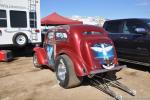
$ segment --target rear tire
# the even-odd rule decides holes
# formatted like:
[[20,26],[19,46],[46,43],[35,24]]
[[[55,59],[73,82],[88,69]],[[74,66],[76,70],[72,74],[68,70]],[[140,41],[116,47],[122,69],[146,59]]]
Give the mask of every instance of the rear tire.
[[42,66],[43,65],[39,64],[37,56],[37,53],[34,53],[33,58],[33,63],[36,68],[41,68]]
[[64,88],[71,88],[77,86],[81,84],[83,78],[81,76],[80,78],[76,76],[75,70],[74,69],[74,65],[71,59],[66,55],[61,55],[61,57],[60,55],[56,61],[56,75],[60,85],[61,86]]
[[25,46],[28,42],[28,37],[23,33],[19,33],[15,34],[13,38],[13,42],[16,46],[21,47]]

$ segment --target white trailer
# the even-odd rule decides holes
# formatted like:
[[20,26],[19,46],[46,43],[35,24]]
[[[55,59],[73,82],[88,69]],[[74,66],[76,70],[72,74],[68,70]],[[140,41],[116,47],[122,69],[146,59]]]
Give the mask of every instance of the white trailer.
[[11,45],[15,46],[20,47],[24,46],[28,44],[36,44],[41,42],[41,31],[40,14],[40,0],[0,0],[0,47],[6,46],[8,47]]

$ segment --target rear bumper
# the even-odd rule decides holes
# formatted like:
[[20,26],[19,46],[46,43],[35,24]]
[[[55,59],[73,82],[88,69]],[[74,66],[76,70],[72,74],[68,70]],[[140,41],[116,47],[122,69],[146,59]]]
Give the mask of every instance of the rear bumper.
[[128,67],[126,65],[122,65],[120,66],[116,66],[113,68],[109,70],[107,69],[103,69],[92,71],[91,70],[90,74],[95,74],[107,72],[112,71],[118,71],[122,69]]

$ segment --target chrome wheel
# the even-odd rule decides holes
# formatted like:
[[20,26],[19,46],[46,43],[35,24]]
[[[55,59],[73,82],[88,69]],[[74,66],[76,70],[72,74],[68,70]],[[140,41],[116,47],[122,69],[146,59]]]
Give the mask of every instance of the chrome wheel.
[[37,57],[35,53],[33,57],[33,62],[36,67],[38,64]]
[[33,63],[35,67],[40,68],[41,66],[38,61],[36,52],[33,56]]
[[56,63],[56,75],[59,82],[59,85],[65,88],[69,88],[77,86],[82,82],[82,76],[81,78],[77,77],[74,69],[74,65],[72,61],[69,56],[65,55],[61,55],[57,58]]
[[67,74],[65,63],[64,65],[63,59],[60,59],[60,61],[58,67],[58,76],[60,79],[60,80],[64,81],[66,77],[66,72]]

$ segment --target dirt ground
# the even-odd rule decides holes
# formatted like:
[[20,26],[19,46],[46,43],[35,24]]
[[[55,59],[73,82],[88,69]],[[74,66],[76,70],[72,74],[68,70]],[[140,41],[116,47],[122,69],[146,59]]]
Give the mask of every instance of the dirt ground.
[[[4,62],[0,62],[0,100],[113,100],[113,98],[97,89],[88,84],[84,84],[75,88],[69,89],[64,89],[59,86],[54,72],[47,68],[43,69],[39,69],[35,68],[34,67],[32,63],[32,57],[19,57],[13,61],[8,63]],[[131,88],[136,90],[137,91],[137,95],[136,96],[132,96],[118,89],[114,88],[113,89],[116,93],[121,95],[123,96],[123,100],[150,100],[150,73],[146,70],[142,68],[144,66],[135,65],[131,65],[135,67],[133,67],[124,69],[117,73],[117,77],[122,77],[121,82],[125,84]],[[140,69],[140,71],[138,67],[142,67]]]

